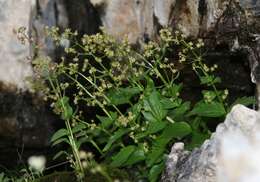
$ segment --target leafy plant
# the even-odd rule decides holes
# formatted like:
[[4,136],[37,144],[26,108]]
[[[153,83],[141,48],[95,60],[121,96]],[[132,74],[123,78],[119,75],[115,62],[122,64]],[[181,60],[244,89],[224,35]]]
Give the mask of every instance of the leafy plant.
[[[65,39],[70,40],[70,47],[65,47],[66,57],[62,57],[58,64],[44,58],[38,58],[33,62],[37,78],[34,82],[37,87],[52,103],[51,105],[56,113],[65,121],[66,128],[58,130],[53,136],[51,141],[54,146],[62,143],[70,146],[70,151],[61,151],[55,157],[65,154],[78,174],[80,179],[84,178],[85,169],[94,170],[105,176],[108,181],[112,180],[108,172],[97,163],[105,164],[112,168],[130,169],[135,175],[135,180],[144,179],[151,181],[157,181],[164,168],[165,156],[169,151],[171,145],[177,141],[185,141],[186,145],[190,148],[200,145],[211,133],[207,125],[210,120],[224,117],[229,109],[225,100],[228,95],[228,90],[218,90],[216,85],[222,80],[214,75],[217,65],[209,67],[204,63],[201,55],[203,44],[202,40],[191,42],[185,40],[183,35],[178,32],[173,33],[167,29],[161,29],[159,42],[150,42],[144,45],[142,51],[135,51],[126,40],[119,42],[110,36],[102,32],[94,35],[84,35],[80,41],[76,39],[78,33],[67,30],[60,35],[58,28],[52,28],[47,31],[58,46]],[[176,65],[192,68],[206,90],[202,90],[203,99],[194,105],[182,99],[180,95],[183,84],[178,81],[183,70]],[[84,145],[91,147],[87,153],[89,157],[82,158],[79,151],[84,149]],[[250,104],[252,100],[246,98],[239,101]],[[88,112],[92,107],[95,112]]]

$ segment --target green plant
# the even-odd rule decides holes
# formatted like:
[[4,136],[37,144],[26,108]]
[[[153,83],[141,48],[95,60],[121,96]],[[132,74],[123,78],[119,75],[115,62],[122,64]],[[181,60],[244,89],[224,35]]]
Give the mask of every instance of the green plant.
[[14,172],[8,171],[7,173],[3,172],[0,173],[0,181],[3,182],[33,182],[38,181],[38,180],[42,175],[42,173],[40,172],[35,171],[31,169],[23,168],[18,172]]
[[[59,47],[65,40],[70,41],[71,47],[65,47],[66,57],[62,57],[58,64],[49,59],[41,57],[37,58],[33,62],[36,74],[35,88],[42,91],[47,99],[51,100],[51,106],[54,110],[65,122],[66,127],[57,131],[52,138],[53,145],[64,143],[70,145],[70,151],[60,151],[55,157],[65,154],[81,180],[84,176],[84,171],[88,169],[93,172],[100,172],[108,181],[112,181],[107,168],[102,167],[101,163],[111,168],[118,168],[127,169],[135,175],[135,179],[145,179],[152,182],[157,181],[164,168],[165,155],[169,152],[170,146],[177,141],[183,141],[190,148],[200,145],[211,134],[206,122],[219,118],[223,119],[229,109],[225,99],[228,95],[228,90],[218,90],[216,85],[221,82],[220,78],[213,75],[218,65],[208,66],[204,63],[201,53],[204,43],[200,40],[191,42],[187,41],[181,33],[177,32],[173,34],[167,29],[161,30],[158,42],[151,41],[143,46],[143,50],[139,51],[132,48],[125,38],[121,43],[103,32],[92,35],[84,35],[78,42],[76,33],[68,30],[61,34],[57,28],[52,28],[47,31]],[[195,72],[204,88],[202,92],[203,99],[194,104],[181,98],[181,92],[183,85],[179,80],[183,67],[190,67]],[[91,146],[88,157],[83,158],[79,155],[83,145]],[[95,112],[88,112],[91,108]]]

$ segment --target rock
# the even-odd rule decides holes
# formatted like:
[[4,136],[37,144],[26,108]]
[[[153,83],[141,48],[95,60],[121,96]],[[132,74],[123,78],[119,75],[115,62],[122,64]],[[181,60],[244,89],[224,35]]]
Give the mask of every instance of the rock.
[[[30,33],[34,40],[34,44],[40,45],[40,49],[32,51],[32,54],[37,56],[41,55],[50,57],[54,60],[60,58],[61,51],[55,45],[51,38],[47,37],[45,31],[45,27],[52,27],[54,26],[59,28],[62,33],[67,27],[79,33],[79,35],[86,34],[92,34],[97,33],[100,25],[100,21],[99,16],[96,9],[91,5],[89,1],[83,0],[76,0],[78,1],[70,0],[35,0],[35,5],[31,12],[31,24]],[[82,19],[78,17],[83,17]]]
[[103,0],[91,0],[92,4],[100,9],[100,14],[103,26],[105,27],[108,32],[118,38],[128,37],[131,43],[135,43],[139,40],[144,40],[146,36],[153,38],[157,33],[158,27],[168,27],[168,26],[176,28],[182,31],[187,36],[197,37],[201,33],[206,32],[213,27],[217,20],[227,5],[220,0],[213,1],[197,0],[187,0],[183,1],[177,0],[159,0],[161,1],[153,0],[154,1],[146,0],[117,0],[113,1]]
[[[34,76],[30,60],[27,58],[41,55],[50,57],[54,60],[60,56],[59,51],[55,46],[52,40],[45,36],[44,29],[45,26],[57,26],[62,30],[69,27],[80,32],[78,34],[89,33],[97,33],[100,22],[97,12],[89,2],[84,0],[23,0],[19,1],[11,0],[0,0],[0,25],[3,31],[0,32],[0,157],[0,163],[9,166],[15,165],[20,162],[33,153],[37,152],[40,156],[50,145],[50,139],[54,132],[62,123],[57,121],[57,116],[54,115],[48,106],[43,101],[39,94],[30,92],[30,84],[26,81],[28,77]],[[24,33],[30,35],[23,45],[14,33],[19,27],[24,27],[26,31]],[[18,161],[17,154],[19,148],[21,148],[22,153]],[[41,48],[37,50],[33,48],[35,43]],[[9,153],[11,158],[4,157]],[[34,42],[28,40],[32,38]]]
[[[21,43],[18,39],[14,32],[20,27],[25,27],[26,31],[25,34],[32,27],[32,21],[31,12],[37,5],[36,1],[28,0],[17,1],[13,0],[0,0],[0,25],[3,31],[0,32],[0,112],[0,156],[6,156],[5,151],[10,151],[7,153],[17,152],[17,148],[34,148],[41,149],[50,146],[50,138],[54,131],[54,122],[57,120],[50,111],[48,111],[46,106],[37,94],[33,94],[29,92],[30,88],[26,78],[33,76],[33,73],[31,63],[28,58],[30,55],[30,47],[29,42]],[[3,164],[7,162],[2,160],[8,160],[7,163],[16,165],[16,158],[1,158],[0,163]],[[44,0],[40,2],[44,4]]]
[[31,37],[34,39],[34,44],[35,44],[41,47],[36,51],[37,50],[32,50],[32,56],[38,55],[45,56],[50,56],[51,58],[55,58],[55,52],[56,48],[54,42],[50,39],[52,38],[47,37],[45,31],[45,27],[51,27],[55,26],[60,28],[62,30],[63,28],[63,30],[68,27],[68,17],[65,5],[65,1],[63,0],[33,0],[35,1],[34,6],[30,14],[31,21],[29,22],[31,23],[30,32]]
[[0,32],[0,81],[8,85],[13,85],[20,89],[24,89],[29,88],[25,81],[25,78],[32,75],[32,69],[30,64],[26,58],[29,56],[29,44],[23,45],[18,41],[16,36],[13,30],[23,26],[28,28],[30,22],[31,0],[24,0],[18,2],[14,0],[0,0],[0,26],[3,31]]
[[260,114],[253,110],[247,108],[241,105],[236,105],[227,116],[225,122],[218,125],[216,131],[209,140],[205,141],[201,147],[189,152],[185,151],[182,143],[178,143],[174,144],[166,162],[166,169],[161,181],[166,182],[218,182],[248,182],[246,181],[255,182],[260,181],[259,153],[260,151]]

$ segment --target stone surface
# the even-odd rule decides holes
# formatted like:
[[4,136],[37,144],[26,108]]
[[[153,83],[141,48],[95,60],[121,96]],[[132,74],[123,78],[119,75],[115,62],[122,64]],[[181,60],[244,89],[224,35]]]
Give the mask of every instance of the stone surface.
[[29,44],[23,45],[18,41],[16,36],[13,32],[14,29],[18,29],[19,27],[23,26],[28,28],[30,23],[30,12],[32,7],[31,4],[31,0],[27,0],[19,1],[19,3],[15,0],[0,0],[0,26],[2,31],[0,33],[0,81],[8,85],[13,85],[20,89],[26,89],[27,86],[24,80],[28,76],[32,76],[32,69],[30,64],[25,57],[29,56]]
[[60,28],[61,30],[67,28],[68,26],[68,17],[66,9],[64,0],[33,0],[35,1],[34,6],[30,14],[31,19],[30,24],[31,22],[30,33],[31,37],[33,37],[34,41],[34,43],[40,47],[36,53],[35,50],[32,50],[32,54],[33,56],[37,55],[48,56],[55,58],[55,46],[52,40],[46,36],[45,29],[46,26],[51,27],[56,26]]
[[[33,76],[32,66],[28,58],[31,55],[29,42],[22,44],[14,33],[14,29],[18,29],[20,27],[25,27],[27,31],[32,29],[33,11],[39,5],[37,1],[27,0],[16,1],[14,0],[0,0],[0,25],[3,31],[0,32],[0,156],[4,155],[4,151],[17,150],[17,148],[43,148],[50,145],[50,138],[54,130],[54,124],[55,118],[38,96],[29,92],[29,85],[26,81],[27,77]],[[41,7],[48,7],[47,1],[41,1]],[[49,20],[52,16],[46,15],[45,19]],[[46,53],[50,53],[47,49]],[[41,35],[39,30],[38,35]],[[49,10],[48,13],[52,13]]]
[[248,181],[253,182],[260,181],[259,155],[260,149],[260,114],[253,110],[247,108],[241,105],[236,105],[227,116],[225,122],[219,125],[210,140],[205,141],[203,145],[199,148],[195,149],[191,152],[185,151],[182,143],[176,143],[172,148],[171,152],[168,157],[166,165],[166,170],[162,178],[162,181],[167,182],[218,182],[244,182]]
[[103,25],[108,31],[111,34],[118,38],[125,36],[129,38],[131,43],[135,43],[139,40],[143,40],[146,36],[153,38],[157,33],[158,27],[168,27],[168,26],[176,28],[182,31],[187,36],[191,36],[195,37],[199,35],[199,33],[208,31],[213,26],[221,12],[225,7],[225,3],[220,0],[211,1],[199,0],[159,0],[116,0],[112,1],[104,0],[91,0],[92,4],[100,9],[100,14]]
[[[23,0],[0,0],[0,24],[1,28],[0,37],[0,164],[7,166],[11,166],[23,161],[25,158],[34,153],[40,154],[47,153],[46,150],[50,145],[50,139],[56,129],[62,124],[42,100],[38,94],[31,94],[29,85],[25,79],[29,76],[33,76],[31,63],[27,58],[41,55],[50,56],[54,60],[60,56],[59,51],[51,40],[44,34],[44,26],[57,26],[62,30],[69,27],[79,32],[79,34],[88,33],[88,34],[97,32],[100,21],[98,17],[97,12],[89,2],[84,0]],[[18,39],[13,30],[21,27],[25,27],[28,34],[40,48],[40,52],[33,49],[33,45],[27,42],[23,45]],[[6,158],[8,154],[10,158]],[[17,154],[19,157],[17,160]]]

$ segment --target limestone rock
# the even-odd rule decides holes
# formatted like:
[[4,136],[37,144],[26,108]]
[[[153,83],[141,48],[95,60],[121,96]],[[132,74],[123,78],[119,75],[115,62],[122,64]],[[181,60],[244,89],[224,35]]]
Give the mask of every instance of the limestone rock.
[[31,0],[25,0],[17,2],[16,0],[0,0],[0,26],[2,31],[0,31],[0,81],[8,85],[14,85],[21,89],[25,89],[29,86],[25,82],[25,78],[32,75],[32,70],[31,66],[26,58],[29,54],[29,44],[23,45],[18,41],[16,36],[13,30],[23,26],[28,28],[30,23]]
[[225,122],[221,124],[217,127],[216,131],[209,140],[205,141],[203,145],[199,148],[195,149],[190,153],[184,150],[183,144],[179,143],[174,144],[174,145],[166,163],[166,170],[162,178],[162,181],[167,182],[217,182],[244,182],[248,181],[253,182],[260,181],[259,153],[260,151],[260,114],[253,110],[247,108],[241,105],[236,105],[227,116]]
[[[31,13],[37,5],[36,1],[28,0],[14,1],[16,0],[0,0],[0,25],[2,29],[0,33],[0,112],[0,152],[2,148],[14,147],[14,149],[18,147],[34,147],[39,148],[49,146],[49,139],[54,131],[54,127],[53,123],[55,119],[50,112],[46,110],[46,106],[40,100],[37,95],[29,92],[29,85],[26,81],[27,77],[33,76],[33,73],[31,63],[28,58],[30,55],[30,46],[28,41],[22,44],[14,33],[19,27],[25,27],[27,31],[31,29],[32,21]],[[43,6],[47,6],[46,1],[41,1]]]
[[208,1],[202,0],[159,0],[115,0],[111,1],[105,0],[91,0],[91,3],[96,7],[100,9],[100,14],[103,25],[109,33],[113,35],[117,38],[122,38],[127,35],[131,43],[135,43],[139,40],[143,40],[146,37],[153,38],[157,33],[158,27],[173,27],[179,29],[187,36],[198,36],[202,32],[208,31],[214,24],[225,7],[225,3],[220,0],[212,0]]

